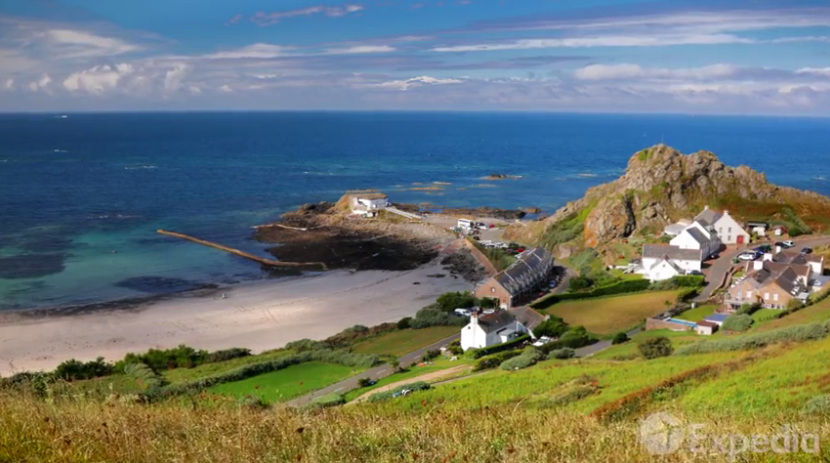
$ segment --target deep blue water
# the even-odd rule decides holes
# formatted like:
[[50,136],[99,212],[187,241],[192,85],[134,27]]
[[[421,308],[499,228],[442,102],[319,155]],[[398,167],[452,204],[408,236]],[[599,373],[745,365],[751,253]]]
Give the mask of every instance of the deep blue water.
[[[100,301],[167,290],[153,286],[137,287],[134,278],[152,276],[203,282],[223,282],[262,277],[258,266],[220,252],[156,235],[157,227],[179,231],[259,253],[263,246],[250,240],[251,228],[305,202],[337,199],[346,189],[377,188],[387,192],[393,201],[429,203],[448,206],[487,205],[507,208],[537,206],[548,212],[582,195],[586,188],[619,177],[632,153],[662,140],[684,152],[709,149],[730,165],[744,164],[765,172],[773,182],[830,194],[830,119],[541,114],[531,113],[282,113],[71,114],[66,119],[50,115],[0,115],[0,308],[23,308]],[[492,173],[520,175],[522,179],[487,182],[480,178]],[[416,191],[411,188],[429,185],[446,181],[441,191]]]

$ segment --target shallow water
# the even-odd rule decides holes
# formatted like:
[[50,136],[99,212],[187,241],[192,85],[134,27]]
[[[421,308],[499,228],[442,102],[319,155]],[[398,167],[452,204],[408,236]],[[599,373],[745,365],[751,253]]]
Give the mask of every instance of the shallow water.
[[[228,282],[263,277],[258,265],[214,250],[155,234],[157,228],[182,232],[261,254],[265,247],[251,240],[251,228],[305,202],[334,201],[347,189],[378,188],[388,193],[393,201],[429,203],[448,206],[542,207],[547,213],[582,194],[586,188],[619,177],[632,153],[662,140],[686,152],[708,148],[729,165],[746,164],[765,172],[773,182],[830,193],[830,119],[803,119],[539,114],[527,113],[299,113],[70,114],[65,120],[49,115],[0,115],[0,308],[25,308],[91,302],[152,294],[190,283]],[[493,173],[515,175],[522,178],[490,181],[481,178]],[[185,283],[161,279],[135,280],[147,277],[182,279]]]

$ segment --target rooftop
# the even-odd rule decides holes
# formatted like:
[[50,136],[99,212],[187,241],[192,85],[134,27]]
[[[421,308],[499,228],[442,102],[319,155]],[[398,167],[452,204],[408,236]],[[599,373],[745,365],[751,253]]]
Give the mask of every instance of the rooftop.
[[724,314],[712,314],[704,319],[704,321],[717,322],[721,322],[725,321],[728,317],[730,315]]
[[495,312],[478,317],[478,323],[485,332],[489,332],[498,331],[508,326],[516,321],[515,317],[506,310],[496,310]]
[[553,262],[553,257],[548,251],[541,247],[537,247],[525,251],[511,266],[492,277],[511,294],[517,294],[529,289],[527,288],[538,282],[539,274],[547,271]]
[[676,246],[668,245],[644,245],[642,257],[645,258],[650,258],[659,259],[664,257],[675,260],[701,260],[702,254],[701,250],[682,249]]

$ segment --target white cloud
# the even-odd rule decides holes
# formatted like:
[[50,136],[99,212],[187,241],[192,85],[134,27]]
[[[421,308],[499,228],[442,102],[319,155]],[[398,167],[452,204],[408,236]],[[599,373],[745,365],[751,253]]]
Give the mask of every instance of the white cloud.
[[263,43],[257,43],[237,49],[205,55],[204,58],[211,59],[267,59],[285,56],[287,51],[291,50],[293,47],[286,47],[278,45],[274,45]]
[[3,85],[3,89],[8,91],[9,90],[13,90],[14,88],[14,79],[12,78],[7,78]]
[[323,14],[329,17],[340,17],[363,10],[363,6],[356,4],[346,4],[343,6],[330,6],[320,5],[291,10],[273,12],[269,13],[263,12],[257,12],[250,20],[260,26],[267,26],[275,24],[279,22],[283,19],[299,16],[309,16],[319,14]]
[[627,47],[647,47],[689,45],[742,44],[754,43],[754,40],[727,34],[713,34],[709,35],[683,35],[661,36],[654,35],[632,36],[610,36],[575,38],[551,39],[523,39],[504,42],[436,47],[430,50],[437,52],[463,52],[488,51],[538,49],[555,48]]
[[574,71],[574,76],[581,80],[607,80],[641,78],[686,79],[711,79],[728,77],[734,75],[737,68],[729,64],[718,64],[696,68],[669,69],[665,68],[644,68],[635,64],[624,64],[608,65],[596,64],[583,67]]
[[190,67],[185,64],[181,63],[175,65],[171,70],[166,71],[163,84],[165,93],[174,92],[178,90],[184,77],[189,71]]
[[70,74],[63,82],[63,87],[70,92],[85,92],[94,95],[101,95],[107,91],[115,89],[122,78],[133,73],[134,69],[132,65],[125,63],[114,65],[100,65]]
[[338,54],[355,54],[378,53],[383,53],[397,51],[394,47],[383,45],[361,45],[345,48],[334,48],[326,49],[325,54],[337,55]]
[[231,93],[234,91],[233,90],[229,85],[225,84],[223,84],[217,89],[221,92],[226,93]]
[[399,80],[389,81],[373,84],[364,84],[359,86],[370,87],[385,88],[405,91],[415,87],[452,84],[459,84],[464,82],[463,80],[448,78],[441,79],[428,76],[421,76],[405,80]]
[[56,29],[46,31],[43,35],[52,45],[63,50],[63,54],[62,58],[72,58],[117,55],[139,50],[141,48],[136,45],[131,44],[120,39],[103,36],[84,31],[67,29]]
[[43,73],[39,79],[29,82],[28,87],[30,91],[36,92],[40,90],[45,90],[48,94],[50,90],[47,88],[52,81],[51,77],[47,73]]
[[814,76],[819,76],[830,77],[830,67],[820,68],[812,68],[809,67],[805,68],[797,69],[796,74]]

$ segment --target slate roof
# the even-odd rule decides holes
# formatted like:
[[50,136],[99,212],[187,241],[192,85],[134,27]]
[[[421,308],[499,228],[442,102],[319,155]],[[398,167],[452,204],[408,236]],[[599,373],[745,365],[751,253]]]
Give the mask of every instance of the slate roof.
[[717,322],[721,322],[725,321],[728,317],[730,315],[724,314],[712,314],[704,319],[704,321]]
[[521,323],[526,327],[531,330],[535,328],[545,320],[545,316],[533,309],[527,306],[522,306],[509,309],[509,312]]
[[500,330],[508,327],[516,321],[515,317],[506,310],[496,310],[495,312],[478,317],[478,323],[486,333]]
[[511,266],[495,275],[493,278],[512,295],[519,294],[540,282],[541,279],[546,276],[553,264],[553,255],[542,247],[537,247],[525,251]]
[[772,283],[776,284],[790,294],[796,295],[805,290],[804,284],[799,280],[799,276],[805,276],[809,275],[810,267],[805,265],[794,265],[765,261],[762,269],[749,274],[747,280],[753,287],[757,289]]
[[722,215],[720,212],[709,209],[705,209],[697,216],[695,218],[696,221],[704,221],[711,225],[716,223],[717,221]]
[[821,257],[813,254],[803,254],[799,252],[791,251],[783,251],[783,250],[773,255],[773,261],[787,264],[806,265],[811,262],[821,263]]
[[717,328],[720,326],[719,325],[713,322],[707,320],[703,320],[696,323],[698,324],[696,325],[701,326],[713,328]]
[[699,229],[694,227],[691,227],[686,230],[692,237],[696,241],[702,246],[706,245],[710,241]]
[[651,258],[660,259],[664,257],[675,260],[696,260],[700,261],[702,256],[702,250],[682,249],[676,246],[668,245],[644,245],[642,256],[644,258]]

